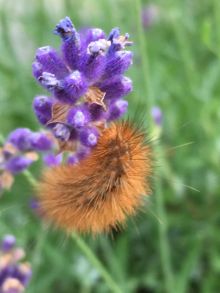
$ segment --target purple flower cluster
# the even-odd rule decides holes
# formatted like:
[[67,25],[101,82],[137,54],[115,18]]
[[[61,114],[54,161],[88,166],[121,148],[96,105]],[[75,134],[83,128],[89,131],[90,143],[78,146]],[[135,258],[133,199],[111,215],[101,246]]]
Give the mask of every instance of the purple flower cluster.
[[0,252],[0,293],[18,293],[23,292],[30,280],[32,273],[29,263],[20,261],[25,257],[25,253],[23,249],[15,247],[16,241],[15,237],[12,235],[6,235],[3,239],[1,243]]
[[44,47],[37,49],[35,60],[33,64],[33,74],[39,83],[50,92],[50,96],[36,96],[33,102],[33,108],[39,122],[50,130],[57,139],[61,150],[67,150],[73,152],[68,160],[71,163],[75,163],[87,154],[91,148],[97,144],[98,138],[102,129],[106,127],[107,123],[119,118],[127,111],[128,102],[122,98],[132,90],[132,84],[131,80],[123,75],[132,63],[132,53],[125,48],[131,45],[128,34],[121,36],[119,28],[114,28],[107,37],[101,29],[95,28],[89,29],[81,33],[77,32],[68,16],[59,22],[53,32],[61,37],[62,43],[60,52],[49,46]]
[[38,159],[37,152],[46,152],[50,151],[53,147],[54,143],[53,138],[50,133],[42,132],[34,132],[26,128],[18,128],[9,134],[2,148],[0,148],[0,190],[10,188],[13,181],[13,175],[21,172],[28,168],[32,163]]

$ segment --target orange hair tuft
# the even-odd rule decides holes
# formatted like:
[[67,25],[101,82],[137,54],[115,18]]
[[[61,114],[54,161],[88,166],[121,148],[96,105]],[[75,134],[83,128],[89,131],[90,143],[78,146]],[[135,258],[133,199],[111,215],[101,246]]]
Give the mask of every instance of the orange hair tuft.
[[40,202],[40,206],[46,218],[59,227],[64,229],[68,232],[75,230],[81,232],[91,232],[95,234],[115,228],[124,223],[127,215],[131,215],[135,213],[136,209],[142,205],[143,195],[149,194],[150,190],[149,183],[152,168],[151,163],[151,148],[145,142],[145,135],[137,128],[133,126],[128,122],[113,123],[102,132],[97,145],[92,151],[89,156],[84,159],[77,165],[64,165],[51,168],[44,171],[42,178],[38,185],[38,194]]

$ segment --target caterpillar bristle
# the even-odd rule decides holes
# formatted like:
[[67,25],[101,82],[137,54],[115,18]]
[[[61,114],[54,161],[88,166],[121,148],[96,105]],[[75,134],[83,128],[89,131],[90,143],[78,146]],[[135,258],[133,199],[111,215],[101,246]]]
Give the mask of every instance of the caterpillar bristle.
[[92,151],[89,156],[76,165],[63,165],[54,167],[46,170],[43,174],[37,190],[41,208],[46,218],[57,226],[66,230],[67,232],[76,231],[84,233],[90,232],[94,234],[108,231],[113,228],[117,229],[124,225],[127,215],[133,215],[143,202],[143,196],[150,193],[149,179],[152,172],[151,158],[152,156],[151,147],[145,143],[145,134],[130,122],[126,121],[123,122],[113,123],[102,132],[97,145]]

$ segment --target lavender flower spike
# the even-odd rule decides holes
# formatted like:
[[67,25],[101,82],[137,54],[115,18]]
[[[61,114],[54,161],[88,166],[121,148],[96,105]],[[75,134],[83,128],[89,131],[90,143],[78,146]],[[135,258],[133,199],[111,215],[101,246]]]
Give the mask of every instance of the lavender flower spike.
[[24,250],[15,246],[16,238],[12,235],[6,235],[3,239],[1,244],[0,253],[0,293],[20,293],[24,291],[28,284],[30,280],[32,273],[30,265],[26,262],[22,262],[22,258],[23,258],[25,254]]
[[[129,33],[121,35],[119,28],[113,28],[108,36],[100,28],[90,28],[79,33],[77,31],[69,17],[65,17],[56,26],[54,33],[61,37],[61,54],[49,46],[44,47],[37,50],[35,59],[33,65],[33,73],[38,82],[51,93],[52,97],[36,97],[33,103],[33,108],[39,122],[49,129],[58,142],[60,152],[64,151],[68,151],[67,162],[74,164],[80,161],[83,157],[88,156],[93,147],[95,147],[97,143],[102,130],[107,127],[109,122],[113,121],[123,116],[127,110],[128,102],[122,98],[132,91],[132,81],[124,75],[132,63],[133,54],[126,48],[132,44],[129,40]],[[53,157],[51,166],[56,161]]]
[[[11,132],[5,142],[1,148],[0,153],[0,190],[1,192],[6,189],[10,189],[14,181],[14,176],[18,173],[22,172],[30,166],[34,162],[39,158],[37,152],[47,152],[52,150],[56,145],[55,139],[52,135],[47,132],[34,132],[27,128],[18,128]],[[37,107],[41,108],[37,103]]]

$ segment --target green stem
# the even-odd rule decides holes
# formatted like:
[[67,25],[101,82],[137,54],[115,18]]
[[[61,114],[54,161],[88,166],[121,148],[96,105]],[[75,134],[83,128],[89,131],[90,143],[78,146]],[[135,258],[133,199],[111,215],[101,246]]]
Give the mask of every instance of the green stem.
[[24,172],[23,170],[23,174],[26,178],[29,183],[34,187],[37,185],[37,181],[34,177],[29,170],[25,170]]
[[155,195],[157,213],[160,217],[162,219],[163,223],[158,222],[159,242],[159,243],[161,262],[164,278],[166,290],[166,292],[170,293],[175,292],[174,283],[174,278],[171,266],[171,259],[169,245],[167,237],[167,218],[165,208],[164,198],[163,197],[161,185],[161,181],[158,177],[155,181],[157,188]]
[[143,29],[141,15],[141,0],[136,0],[137,25],[138,35],[138,39],[142,64],[142,75],[145,95],[147,96],[147,103],[148,107],[147,112],[148,110],[149,122],[151,117],[150,112],[153,105],[154,96],[153,94],[152,83],[150,79],[149,59],[147,53],[147,42]]
[[[158,226],[159,240],[160,251],[161,263],[165,281],[166,292],[170,293],[175,291],[174,288],[174,278],[171,267],[171,260],[168,240],[167,237],[167,219],[165,209],[165,204],[162,193],[161,186],[161,180],[158,178],[156,181],[157,191],[156,189],[155,195],[157,214],[163,219],[164,223],[162,224],[158,222]],[[147,49],[147,44],[141,20],[141,0],[136,0],[136,7],[138,23],[137,24],[138,34],[138,38],[140,49],[142,64],[142,70],[143,80],[145,87],[145,92],[147,96],[147,110],[148,118],[150,126],[152,126],[151,109],[154,104],[154,96],[151,78],[150,77],[149,61]],[[157,153],[161,153],[161,152],[156,145],[154,152]]]
[[108,285],[111,292],[120,293],[122,293],[122,291],[119,287],[115,282],[103,265],[98,259],[93,252],[80,236],[73,232],[71,235],[77,245],[88,259],[94,266]]
[[4,144],[4,137],[0,132],[0,144]]

